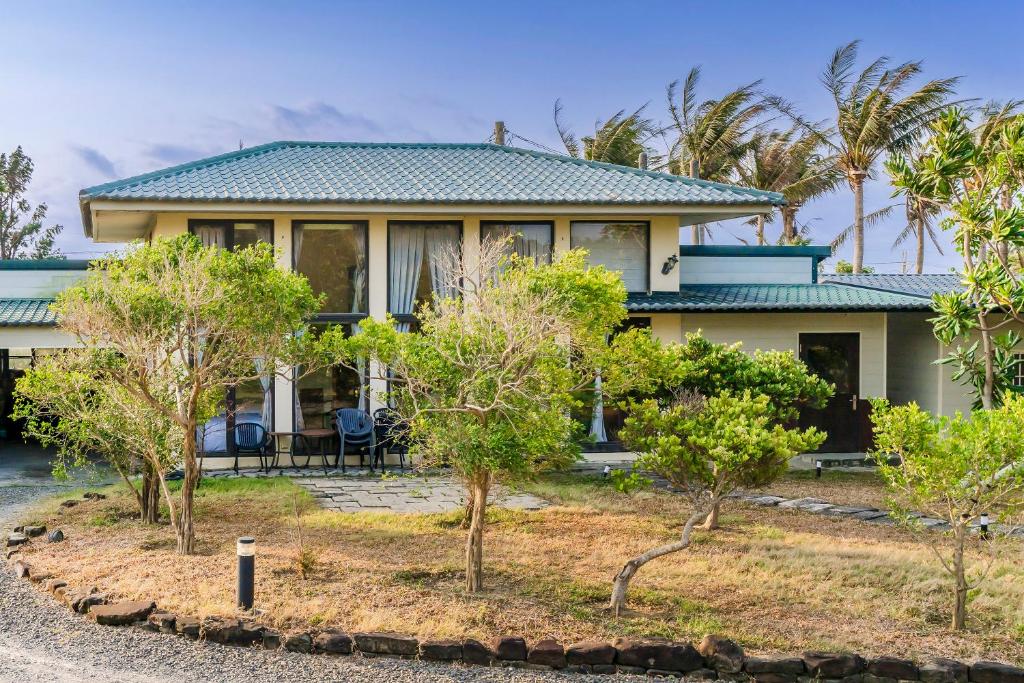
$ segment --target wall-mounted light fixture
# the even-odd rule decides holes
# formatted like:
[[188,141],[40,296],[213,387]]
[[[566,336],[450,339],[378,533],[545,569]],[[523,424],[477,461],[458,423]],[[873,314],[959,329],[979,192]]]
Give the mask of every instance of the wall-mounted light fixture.
[[663,275],[668,275],[674,268],[678,264],[679,260],[679,255],[673,254],[666,260],[662,267],[661,271]]

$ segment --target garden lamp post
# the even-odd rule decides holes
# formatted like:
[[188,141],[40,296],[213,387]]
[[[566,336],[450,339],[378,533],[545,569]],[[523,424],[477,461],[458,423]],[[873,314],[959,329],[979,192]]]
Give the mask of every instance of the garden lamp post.
[[254,537],[241,537],[237,540],[236,551],[238,560],[237,593],[238,606],[245,610],[252,610],[254,601],[254,577],[255,541]]

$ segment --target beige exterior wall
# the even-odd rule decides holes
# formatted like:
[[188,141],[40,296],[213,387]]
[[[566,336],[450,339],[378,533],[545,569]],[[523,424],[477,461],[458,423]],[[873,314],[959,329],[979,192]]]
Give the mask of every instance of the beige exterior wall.
[[71,336],[52,326],[13,326],[9,327],[0,327],[0,348],[68,348],[78,346],[77,341]]
[[888,315],[888,346],[889,350],[887,383],[889,388],[888,399],[897,404],[916,402],[921,408],[933,412],[941,412],[940,393],[943,371],[934,361],[939,357],[940,345],[932,333],[932,325],[928,321],[930,313],[907,313],[893,312]]
[[860,334],[860,396],[864,398],[887,395],[886,347],[886,313],[804,313],[707,313],[687,314],[681,315],[681,333],[701,331],[706,338],[717,343],[742,342],[744,350],[751,353],[756,350],[787,350],[797,354],[800,333],[828,332],[851,332]]

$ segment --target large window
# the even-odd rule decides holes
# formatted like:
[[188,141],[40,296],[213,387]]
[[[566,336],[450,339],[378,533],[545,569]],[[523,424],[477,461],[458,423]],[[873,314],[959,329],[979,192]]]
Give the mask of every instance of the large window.
[[200,238],[204,246],[216,246],[233,250],[243,248],[261,241],[272,244],[272,221],[242,221],[220,220],[205,220],[195,219],[189,221],[189,231]]
[[585,248],[588,252],[588,262],[594,265],[602,265],[611,270],[619,271],[628,292],[645,292],[649,286],[649,227],[647,223],[629,222],[598,222],[580,221],[571,223],[570,240],[571,248]]
[[[360,372],[340,366],[332,366],[301,378],[295,385],[295,430],[331,427],[334,411],[340,408],[357,408],[368,409],[368,397],[365,372]],[[309,334],[319,334],[326,325],[312,325]],[[346,333],[351,333],[355,325],[345,325]]]
[[553,223],[547,222],[514,223],[498,222],[482,222],[480,230],[481,234],[481,241],[494,240],[498,241],[507,240],[507,254],[527,258],[532,258],[537,264],[547,264],[551,262],[553,243]]
[[367,226],[366,222],[293,222],[293,266],[295,271],[307,277],[314,292],[327,294],[323,314],[332,315],[359,314],[365,316],[368,312],[368,275]]
[[456,295],[455,269],[460,251],[461,222],[421,222],[391,221],[389,225],[389,270],[388,309],[399,323],[399,329],[408,330],[418,307],[434,295],[444,298]]

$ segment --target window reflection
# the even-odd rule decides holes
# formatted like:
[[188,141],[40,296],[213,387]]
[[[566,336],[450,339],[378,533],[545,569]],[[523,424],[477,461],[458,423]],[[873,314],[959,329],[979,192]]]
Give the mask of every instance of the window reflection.
[[571,222],[570,242],[571,248],[585,248],[588,252],[588,262],[593,265],[602,265],[610,270],[619,271],[628,292],[639,292],[646,291],[648,287],[649,252],[648,245],[648,226],[644,223],[614,222]]
[[362,222],[339,223],[323,222],[295,222],[293,226],[293,261],[295,270],[307,277],[314,292],[327,294],[323,313],[334,314],[368,314],[367,224]]

